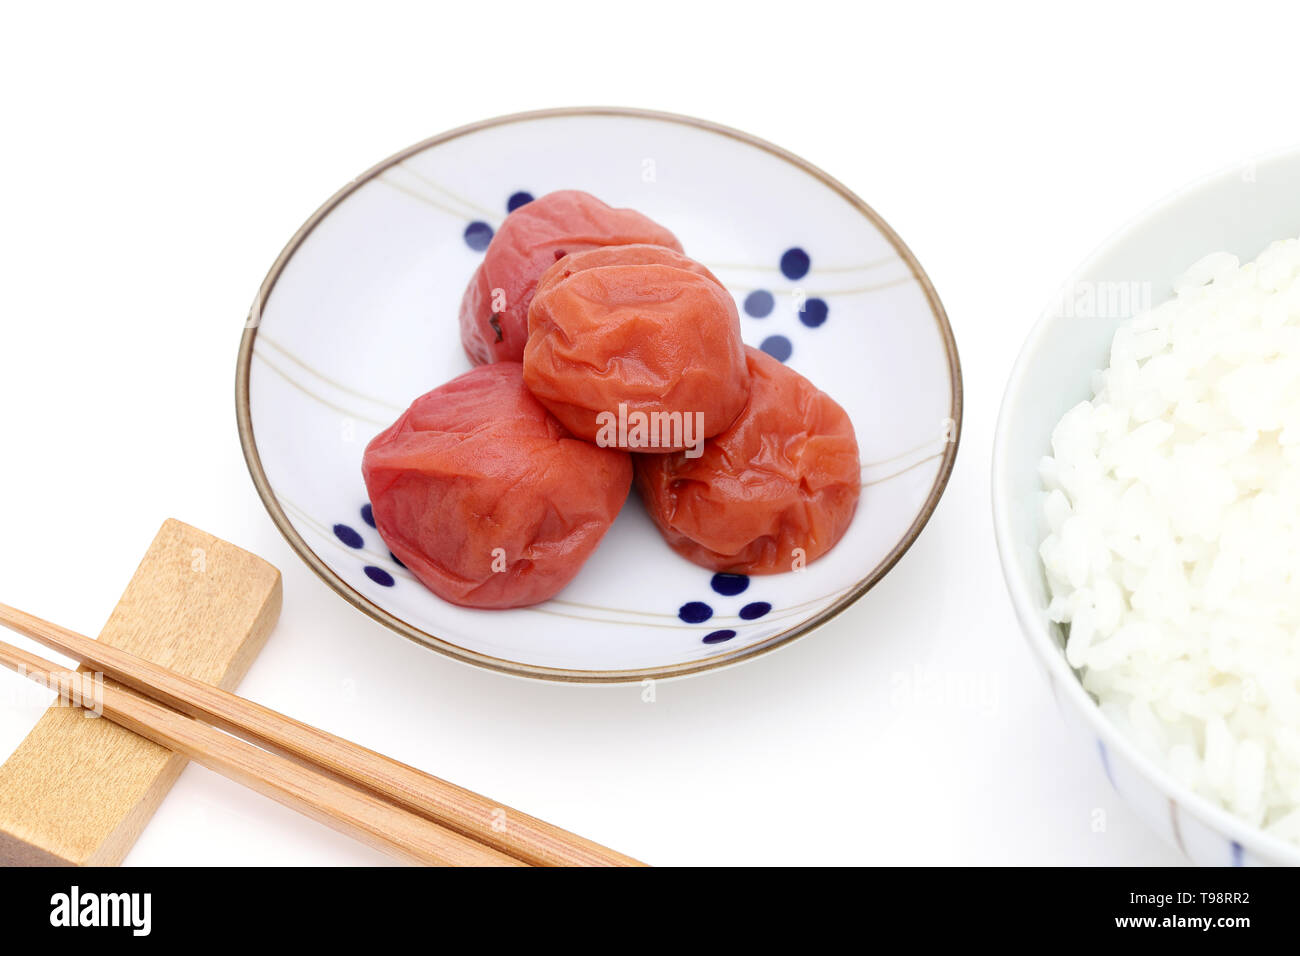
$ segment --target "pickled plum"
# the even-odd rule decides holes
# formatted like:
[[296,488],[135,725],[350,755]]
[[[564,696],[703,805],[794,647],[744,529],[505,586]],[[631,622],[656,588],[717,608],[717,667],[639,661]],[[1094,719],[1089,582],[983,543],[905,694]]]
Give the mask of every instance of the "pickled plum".
[[673,250],[653,245],[625,245],[569,254],[549,268],[538,284],[529,313],[529,339],[524,355],[524,381],[532,392],[574,435],[607,446],[650,452],[689,451],[698,455],[703,439],[721,432],[733,422],[748,398],[749,380],[734,299],[704,266]]
[[528,310],[538,281],[548,268],[567,254],[605,246],[639,243],[661,245],[680,252],[682,248],[674,234],[635,210],[610,207],[590,194],[575,190],[562,190],[543,195],[511,212],[493,237],[463,296],[460,312],[462,346],[474,364],[522,360],[527,336]]
[[851,522],[861,491],[861,469],[854,429],[845,411],[804,377],[761,351],[746,347],[751,384],[749,401],[732,426],[706,443],[702,457],[691,459],[682,454],[634,456],[637,486],[651,517],[670,546],[687,559],[716,571],[757,574],[791,571],[822,556],[840,540]]
[[378,531],[395,556],[436,595],[452,603],[477,608],[506,608],[534,604],[554,596],[573,578],[609,528],[628,494],[633,473],[629,454],[574,439],[524,387],[520,363],[502,362],[476,368],[418,398],[400,418],[371,442],[365,451],[362,469]]

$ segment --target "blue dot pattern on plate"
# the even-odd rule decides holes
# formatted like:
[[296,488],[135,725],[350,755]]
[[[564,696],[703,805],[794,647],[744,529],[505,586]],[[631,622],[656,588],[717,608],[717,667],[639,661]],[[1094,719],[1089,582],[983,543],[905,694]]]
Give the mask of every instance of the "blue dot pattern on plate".
[[810,257],[802,248],[792,247],[784,252],[780,259],[780,268],[783,275],[789,280],[799,280],[808,274],[811,263]]
[[[743,593],[749,588],[751,582],[748,575],[724,572],[712,574],[710,588],[721,597],[734,597]],[[701,624],[713,618],[715,611],[711,605],[702,601],[691,601],[679,606],[678,618],[688,624]],[[766,615],[773,609],[769,602],[755,601],[745,604],[737,614],[743,621],[753,621]],[[709,645],[722,643],[737,637],[737,631],[730,628],[722,628],[710,632],[702,637],[702,642]]]
[[361,535],[355,529],[348,525],[340,523],[333,526],[333,531],[336,537],[344,544],[351,548],[358,549],[362,547],[364,543]]
[[775,305],[774,295],[769,291],[762,288],[749,293],[744,300],[743,307],[746,314],[754,318],[764,318],[771,314]]
[[786,336],[778,334],[766,337],[760,345],[760,349],[767,354],[781,362],[787,362],[793,350],[792,344]]
[[[361,532],[351,525],[344,523],[338,523],[331,528],[336,538],[349,548],[360,551],[365,547],[365,540]],[[362,567],[363,572],[369,580],[383,587],[394,587],[397,582],[392,572],[376,565],[368,564]],[[371,502],[367,502],[359,508],[359,514],[366,526],[376,528]],[[389,550],[388,555],[397,568],[406,568]]]
[[[817,329],[825,323],[829,315],[829,303],[823,298],[814,296],[805,299],[796,289],[795,296],[798,303],[797,318],[804,328]],[[811,256],[801,247],[790,247],[779,258],[779,268],[783,276],[790,281],[801,280],[808,275],[811,268]],[[776,303],[776,297],[770,289],[755,289],[748,293],[743,302],[743,310],[748,317],[764,320],[773,313]],[[772,334],[763,339],[759,346],[760,350],[781,362],[788,362],[793,352],[793,342],[786,334]]]
[[814,297],[807,300],[799,312],[799,321],[808,328],[816,328],[822,325],[827,319],[829,308],[824,299]]
[[750,584],[748,575],[720,572],[713,575],[711,582],[711,587],[716,593],[726,596],[735,596],[745,591]]
[[368,578],[378,584],[385,587],[394,587],[395,580],[390,573],[376,566],[367,566],[363,569]]
[[708,604],[698,601],[693,601],[682,605],[679,609],[678,616],[684,623],[697,624],[709,620],[713,615],[713,610]]
[[493,237],[493,229],[488,223],[480,221],[473,221],[466,227],[463,234],[466,244],[473,250],[481,252],[487,249]]
[[535,197],[530,192],[521,190],[514,193],[509,197],[506,204],[507,212],[512,212],[521,207],[533,201]]

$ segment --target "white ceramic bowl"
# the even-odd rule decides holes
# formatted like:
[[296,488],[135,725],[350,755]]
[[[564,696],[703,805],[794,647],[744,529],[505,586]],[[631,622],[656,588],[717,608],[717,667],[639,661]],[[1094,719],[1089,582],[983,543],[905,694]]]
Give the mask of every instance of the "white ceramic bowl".
[[1089,396],[1092,371],[1105,366],[1114,329],[1149,301],[1152,306],[1171,296],[1171,282],[1203,255],[1224,249],[1251,260],[1273,240],[1300,235],[1300,150],[1242,164],[1181,191],[1143,214],[1101,247],[1068,280],[1057,303],[1039,319],[1022,350],[1007,386],[995,437],[992,482],[995,533],[1009,592],[1023,631],[1042,664],[1066,719],[1103,764],[1114,788],[1149,824],[1201,865],[1300,864],[1300,849],[1261,832],[1181,785],[1137,749],[1102,714],[1064,658],[1061,629],[1046,619],[1047,590],[1037,550],[1045,534],[1037,465],[1050,450],[1050,434],[1065,411]]
[[[237,406],[240,434],[252,477],[274,521],[301,557],[347,601],[401,634],[462,660],[520,675],[575,681],[635,680],[691,673],[752,657],[804,634],[850,605],[887,572],[916,538],[938,501],[955,459],[961,414],[960,373],[952,334],[938,298],[915,258],[878,215],[840,184],[801,159],[743,133],[685,117],[620,109],[572,109],[502,117],[443,134],[385,160],[337,193],[295,235],[272,268],[254,305],[238,359]],[[863,462],[864,495],[851,527],[835,549],[800,572],[758,577],[717,576],[680,558],[662,541],[634,493],[593,557],[563,593],[535,608],[478,612],[439,601],[395,562],[371,525],[359,466],[365,444],[415,398],[470,368],[459,341],[457,314],[463,290],[508,207],[560,188],[582,188],[615,205],[640,209],[677,233],[689,253],[709,266],[741,304],[743,339],[785,360],[845,407],[855,424]]]

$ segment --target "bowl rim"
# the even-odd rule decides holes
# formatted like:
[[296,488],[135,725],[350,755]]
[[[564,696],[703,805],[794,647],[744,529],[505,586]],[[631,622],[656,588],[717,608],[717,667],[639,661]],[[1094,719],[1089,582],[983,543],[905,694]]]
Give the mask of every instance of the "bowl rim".
[[[311,215],[280,252],[260,286],[246,320],[237,360],[235,398],[239,439],[250,475],[270,518],[294,551],[330,588],[363,613],[406,638],[462,662],[515,676],[574,683],[613,683],[680,677],[726,667],[768,653],[827,623],[859,599],[889,572],[915,541],[933,513],[952,473],[961,436],[963,400],[961,369],[955,340],[946,312],[933,285],[918,260],[887,222],[847,187],[811,163],[763,139],[711,121],[685,115],[633,107],[579,106],[516,112],[467,124],[425,139],[386,158],[342,187]],[[883,560],[844,595],[820,613],[757,644],[701,661],[633,669],[587,670],[526,664],[477,652],[442,639],[397,617],[351,587],[319,558],[293,526],[271,488],[259,456],[252,422],[249,380],[253,348],[264,309],[285,266],[317,225],[351,194],[389,168],[429,148],[492,127],[570,116],[630,117],[685,125],[728,137],[774,155],[816,179],[842,197],[881,232],[918,282],[938,326],[947,361],[951,399],[949,418],[954,423],[934,483],[915,520]]]
[[[1218,186],[1234,176],[1238,178],[1248,162],[1260,166],[1273,162],[1300,161],[1300,147],[1274,151],[1216,170],[1166,195],[1131,218],[1099,244],[1071,274],[1029,331],[1007,381],[995,429],[991,467],[991,491],[994,533],[1003,576],[1022,634],[1055,683],[1108,749],[1118,752],[1143,778],[1183,810],[1198,818],[1202,823],[1265,860],[1300,866],[1300,848],[1248,823],[1206,797],[1190,789],[1143,752],[1104,715],[1052,638],[1044,615],[1037,610],[1014,554],[1014,540],[1009,519],[1012,510],[1009,409],[1026,398],[1022,393],[1028,371],[1051,326],[1062,318],[1056,314],[1060,294],[1075,286],[1114,246],[1145,226],[1152,219],[1202,191]],[[1187,854],[1180,837],[1174,834],[1179,850]]]

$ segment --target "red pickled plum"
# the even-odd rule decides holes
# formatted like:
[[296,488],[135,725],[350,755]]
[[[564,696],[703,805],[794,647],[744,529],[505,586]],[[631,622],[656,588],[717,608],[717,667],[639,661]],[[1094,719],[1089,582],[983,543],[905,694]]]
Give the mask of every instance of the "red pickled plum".
[[749,379],[734,299],[705,267],[674,250],[652,245],[623,245],[570,254],[553,265],[540,280],[529,312],[529,338],[524,357],[524,379],[531,392],[575,435],[602,445],[649,452],[698,451],[703,439],[725,430],[736,418],[749,396]]
[[650,515],[671,547],[690,561],[716,571],[755,574],[785,572],[820,558],[840,540],[852,520],[861,490],[861,469],[854,429],[845,411],[804,377],[763,352],[746,347],[752,386],[748,403],[730,428],[706,442],[702,456],[636,454],[636,483]]
[[507,608],[534,604],[554,596],[570,582],[604,536],[627,497],[633,473],[629,454],[577,440],[524,388],[520,363],[504,362],[478,367],[418,398],[399,419],[368,445],[361,465],[377,530],[394,555],[427,587],[446,601],[474,608]]
[[661,245],[681,252],[681,245],[671,232],[635,210],[610,207],[590,194],[573,189],[548,193],[510,212],[493,237],[463,296],[460,312],[461,343],[474,364],[522,360],[527,336],[529,306],[542,273],[567,254],[605,246],[641,243]]

